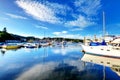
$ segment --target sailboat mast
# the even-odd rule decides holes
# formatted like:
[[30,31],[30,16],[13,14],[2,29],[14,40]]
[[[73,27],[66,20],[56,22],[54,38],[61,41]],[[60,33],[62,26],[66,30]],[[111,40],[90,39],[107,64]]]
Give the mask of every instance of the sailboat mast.
[[105,39],[105,32],[106,34],[105,29],[105,14],[103,10],[103,39]]

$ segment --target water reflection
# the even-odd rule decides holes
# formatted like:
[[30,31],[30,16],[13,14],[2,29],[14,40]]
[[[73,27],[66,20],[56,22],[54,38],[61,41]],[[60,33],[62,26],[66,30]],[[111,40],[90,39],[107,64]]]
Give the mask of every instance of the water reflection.
[[4,57],[4,54],[8,51],[17,51],[19,49],[0,49],[0,50]]
[[99,56],[92,55],[88,54],[84,54],[84,55],[81,60],[88,62],[95,63],[96,64],[103,65],[105,67],[111,67],[109,68],[115,72],[120,76],[120,59],[112,58]]
[[66,61],[58,62],[50,62],[42,64],[38,64],[32,67],[28,70],[22,73],[16,80],[36,80],[34,79],[41,80],[71,80],[75,79],[78,80],[80,76],[79,75],[79,71],[85,70],[84,69],[84,63],[79,61],[76,62],[75,60],[72,61],[68,60],[64,60]]
[[[16,51],[8,50],[6,52],[4,55],[5,56],[0,56],[0,80],[103,80],[103,66],[101,65],[94,64],[90,62],[90,63],[85,61],[81,61],[81,58],[84,59],[85,55],[83,57],[83,55],[80,51],[80,46],[68,46],[63,48],[61,47],[43,47],[35,49],[28,49],[22,48]],[[106,67],[106,75],[107,75],[105,79],[108,80],[120,80],[120,77],[116,75],[116,74],[113,70],[108,67]],[[112,63],[108,63],[109,65]],[[57,49],[57,54],[56,52]],[[92,62],[94,61],[93,59]]]
[[1,50],[2,55],[4,56],[4,55],[6,51],[5,50]]
[[65,47],[54,47],[52,50],[52,52],[56,54],[60,54],[65,55],[71,52],[78,51],[80,51],[81,47],[79,46],[69,46]]

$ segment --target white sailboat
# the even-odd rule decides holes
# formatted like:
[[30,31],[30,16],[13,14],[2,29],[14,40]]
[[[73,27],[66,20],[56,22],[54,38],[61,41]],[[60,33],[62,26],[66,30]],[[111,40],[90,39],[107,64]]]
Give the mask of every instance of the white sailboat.
[[120,49],[117,48],[119,47],[113,46],[91,46],[81,45],[84,53],[89,54],[97,55],[100,56],[104,56],[116,58],[120,58]]
[[[120,58],[120,41],[119,42],[118,41],[117,43],[115,38],[111,43],[111,45],[106,45],[106,43],[105,42],[101,43],[93,43],[91,46],[91,44],[89,45],[85,45],[81,44],[81,46],[83,50],[82,50],[84,53],[96,55],[101,56],[105,56],[117,58]],[[104,14],[103,12],[103,40],[104,38],[105,34],[104,36],[105,32],[105,23],[104,20],[105,22],[104,18],[105,20]],[[120,39],[120,38],[116,38],[119,39],[120,40]]]

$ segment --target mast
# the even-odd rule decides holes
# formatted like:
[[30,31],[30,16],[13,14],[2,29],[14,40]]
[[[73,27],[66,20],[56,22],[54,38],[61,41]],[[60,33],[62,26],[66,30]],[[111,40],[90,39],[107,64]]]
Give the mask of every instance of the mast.
[[105,14],[103,10],[103,39],[105,39],[105,33],[106,35],[105,29],[106,31],[105,26]]

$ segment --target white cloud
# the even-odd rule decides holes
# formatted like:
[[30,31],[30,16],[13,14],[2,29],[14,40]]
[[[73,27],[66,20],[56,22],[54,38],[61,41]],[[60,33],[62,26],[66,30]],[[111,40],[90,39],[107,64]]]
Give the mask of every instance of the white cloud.
[[55,34],[56,36],[61,34],[61,32],[53,32],[54,36]]
[[73,2],[73,6],[69,6],[69,3],[62,4],[50,2],[47,0],[44,1],[44,0],[41,2],[36,1],[38,0],[33,1],[35,0],[17,0],[16,3],[19,7],[23,9],[27,14],[33,17],[33,18],[43,22],[46,22],[54,24],[58,23],[62,23],[63,25],[69,27],[67,28],[77,26],[82,29],[89,26],[94,25],[96,23],[94,19],[93,20],[93,16],[96,16],[101,7],[101,3],[100,5],[101,0],[76,0],[71,2]]
[[70,7],[66,5],[62,5],[57,3],[51,3],[46,1],[45,4],[47,6],[53,10],[55,12],[53,13],[64,15],[66,15],[66,11],[68,11],[72,9]]
[[60,32],[53,32],[53,34],[57,36],[64,35],[68,33],[67,31],[62,31]]
[[53,35],[60,37],[66,38],[79,39],[84,39],[82,38],[84,37],[79,34],[68,34],[68,32],[66,31],[62,31],[60,32],[53,32]]
[[[101,7],[100,2],[100,0],[76,0],[74,3],[75,8],[76,6],[76,11],[80,14],[73,13],[75,14],[72,14],[75,19],[70,21],[67,21],[65,24],[66,26],[71,27],[76,27],[76,26],[80,28],[80,29],[84,29],[83,28],[97,24],[95,21],[95,19],[93,19],[93,16],[96,16],[98,13],[98,9],[99,11]],[[76,30],[78,30],[77,28]]]
[[35,25],[36,28],[47,29],[49,28],[43,26]]
[[78,1],[74,1],[76,2],[74,3],[77,8],[78,6],[78,11],[83,13],[88,16],[92,16],[96,15],[98,11],[101,7],[100,2],[102,1],[100,0],[76,0]]
[[69,26],[74,26],[72,27],[77,26],[81,28],[87,27],[92,25],[96,23],[89,21],[89,19],[81,15],[79,15],[79,16],[76,20],[70,21],[66,23],[65,24]]
[[[58,37],[66,38],[77,39],[84,39],[85,36],[87,39],[94,39],[94,38],[93,34],[89,34],[89,33],[85,35],[75,34],[71,34],[67,32],[68,33],[64,33],[64,31],[60,31],[62,32],[54,32],[52,33],[56,36],[55,37],[57,36]],[[98,38],[101,38],[103,36],[100,34],[96,34],[97,39]],[[77,28],[76,27],[76,29],[77,29]],[[79,29],[79,28],[78,27],[78,29]]]
[[5,14],[11,17],[11,18],[22,19],[27,19],[27,18],[19,15],[7,13]]
[[30,15],[34,18],[41,21],[45,22],[54,23],[60,23],[60,22],[59,18],[57,18],[55,13],[54,10],[53,11],[50,7],[43,4],[42,3],[30,0],[17,0],[16,2],[20,8],[22,8],[26,13]]
[[62,31],[61,33],[65,34],[69,32],[66,31]]

